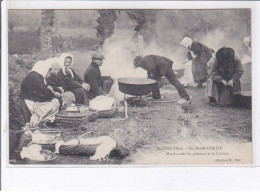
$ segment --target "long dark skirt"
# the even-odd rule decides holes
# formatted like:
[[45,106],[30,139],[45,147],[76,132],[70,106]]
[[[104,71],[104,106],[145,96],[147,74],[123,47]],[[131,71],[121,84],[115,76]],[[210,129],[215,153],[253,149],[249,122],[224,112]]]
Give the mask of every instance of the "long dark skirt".
[[14,153],[15,148],[16,149],[21,150],[22,146],[19,146],[22,133],[16,133],[19,131],[24,127],[26,123],[30,122],[31,114],[25,103],[24,99],[18,98],[17,100],[11,99],[10,98],[9,105],[9,148],[10,158],[12,158]]
[[192,71],[194,82],[197,83],[201,82],[202,83],[206,81],[207,79],[207,58],[203,56],[199,56],[201,57],[198,57],[192,60]]
[[88,97],[87,92],[85,89],[81,88],[79,88],[72,90],[71,93],[72,91],[75,96],[75,102],[76,104],[89,105]]
[[227,86],[225,86],[221,83],[210,80],[208,80],[206,91],[207,96],[212,98],[215,99],[218,104],[223,106],[232,105],[233,103],[233,98],[235,93],[241,91],[241,87],[240,82],[239,80],[235,82],[234,81],[233,87]]

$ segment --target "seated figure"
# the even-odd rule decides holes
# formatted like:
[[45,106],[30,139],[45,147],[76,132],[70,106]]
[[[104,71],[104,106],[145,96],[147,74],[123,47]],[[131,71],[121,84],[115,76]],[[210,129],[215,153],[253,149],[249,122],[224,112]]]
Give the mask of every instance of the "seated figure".
[[109,93],[114,82],[111,78],[110,76],[101,76],[101,72],[99,67],[102,66],[103,62],[104,56],[100,54],[94,54],[92,57],[92,63],[89,65],[84,74],[84,81],[90,85],[89,95],[90,99],[92,99],[100,95],[106,95]]
[[208,81],[206,90],[206,94],[209,99],[210,105],[219,105],[223,106],[232,105],[233,101],[233,97],[235,93],[241,91],[240,79],[244,72],[240,61],[235,55],[235,51],[231,48],[227,48],[223,47],[218,50],[210,68]]
[[64,88],[65,91],[71,91],[75,96],[76,104],[77,104],[89,105],[87,92],[89,89],[90,88],[88,84],[83,82],[83,81],[76,73],[71,67],[73,64],[73,56],[69,54],[65,53],[60,56],[60,63],[62,67],[60,70],[58,74],[58,77],[61,81],[63,85],[62,88]]

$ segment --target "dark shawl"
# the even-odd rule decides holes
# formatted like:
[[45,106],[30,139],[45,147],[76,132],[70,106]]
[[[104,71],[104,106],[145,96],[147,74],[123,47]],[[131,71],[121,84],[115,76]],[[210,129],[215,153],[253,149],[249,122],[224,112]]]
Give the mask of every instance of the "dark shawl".
[[57,75],[51,74],[51,76],[46,79],[47,85],[53,86],[52,87],[55,92],[63,93],[62,92],[59,87],[62,87],[65,91],[66,87],[65,89],[65,84],[63,82]]
[[[189,60],[192,60],[192,72],[194,81],[196,82],[204,80],[206,80],[208,72],[207,71],[207,63],[210,59],[212,57],[212,53],[214,53],[214,50],[207,47],[196,41],[193,41],[193,42],[188,52],[187,56]],[[192,58],[191,51],[197,56],[196,58]]]
[[21,98],[39,102],[43,102],[50,101],[53,99],[54,95],[51,91],[47,89],[47,85],[45,84],[43,76],[38,73],[34,71],[32,71],[26,76],[21,85],[21,91],[20,96]]
[[244,71],[243,70],[241,62],[236,56],[235,58],[235,53],[233,49],[229,48],[220,48],[216,54],[216,59],[213,64],[212,71],[212,79],[215,81],[221,81],[222,79],[228,81],[232,79],[234,82],[240,79],[243,74]]
[[[216,83],[217,94],[218,92],[218,97],[217,102],[221,105],[229,105],[233,103],[233,97],[236,92],[240,92],[241,90],[240,79],[244,71],[243,70],[240,60],[237,58],[235,56],[234,50],[229,48],[221,48],[216,54],[216,58],[213,63],[212,67],[211,78],[213,81],[213,87]],[[228,86],[224,86],[221,82],[221,80],[224,80],[228,82],[228,81],[233,80],[233,87]]]
[[62,81],[63,85],[63,87],[65,90],[66,91],[71,91],[78,88],[82,88],[83,80],[77,75],[73,69],[69,69],[73,72],[74,77],[72,77],[72,75],[67,73],[66,75],[64,74],[62,69],[61,69],[58,74],[58,78]]

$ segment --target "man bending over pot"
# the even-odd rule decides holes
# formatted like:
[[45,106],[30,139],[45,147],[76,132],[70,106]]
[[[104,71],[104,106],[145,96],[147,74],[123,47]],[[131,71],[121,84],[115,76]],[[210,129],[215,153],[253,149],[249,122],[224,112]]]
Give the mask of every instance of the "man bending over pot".
[[135,68],[140,67],[147,71],[148,78],[152,79],[157,81],[157,84],[154,85],[152,90],[153,98],[156,99],[161,99],[161,96],[159,88],[158,82],[161,78],[161,77],[165,76],[168,80],[177,90],[181,98],[178,102],[178,103],[182,104],[186,103],[191,100],[190,99],[190,98],[183,86],[175,76],[173,71],[172,68],[173,61],[167,58],[162,56],[152,55],[146,55],[148,56],[140,57],[142,56],[137,56],[134,60],[134,64]]

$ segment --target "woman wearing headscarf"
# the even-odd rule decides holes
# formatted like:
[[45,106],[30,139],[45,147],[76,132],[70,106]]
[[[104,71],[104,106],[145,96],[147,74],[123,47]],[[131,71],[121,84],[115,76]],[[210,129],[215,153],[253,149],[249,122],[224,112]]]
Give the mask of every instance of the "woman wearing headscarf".
[[[200,88],[203,86],[202,84],[207,81],[207,74],[208,76],[207,69],[207,64],[210,60],[211,59],[214,52],[215,51],[211,49],[200,43],[196,41],[194,41],[190,38],[189,37],[185,37],[182,41],[181,44],[188,49],[187,58],[188,60],[192,60],[192,71],[194,82],[198,84],[197,87]],[[184,64],[186,62],[185,60]]]
[[55,115],[59,110],[60,103],[58,99],[61,97],[59,93],[53,91],[52,87],[47,85],[45,78],[47,77],[50,69],[50,64],[42,61],[37,62],[29,73],[22,82],[21,87],[20,99],[24,99],[25,103],[30,111],[32,115],[30,119],[30,126],[35,127],[40,125],[40,123],[53,122],[55,119]]
[[235,51],[231,48],[227,48],[223,47],[218,50],[215,58],[212,65],[212,70],[210,74],[210,77],[212,81],[212,85],[209,85],[210,89],[209,91],[211,91],[208,95],[210,103],[210,104],[215,105],[219,105],[224,106],[233,104],[232,99],[233,95],[237,92],[241,91],[240,79],[244,72],[242,67],[241,62],[235,55]]
[[88,84],[83,82],[83,81],[76,73],[71,67],[73,64],[73,57],[72,55],[67,53],[63,53],[60,57],[60,63],[62,67],[59,72],[58,74],[59,80],[60,78],[63,83],[63,87],[65,91],[72,91],[70,92],[74,93],[76,102],[74,103],[79,104],[87,105],[89,104],[88,99],[87,92],[89,89],[90,88]]
[[50,58],[45,61],[49,63],[50,63],[51,67],[49,74],[49,75],[46,79],[46,81],[48,85],[52,86],[53,90],[61,94],[65,91],[65,86],[61,79],[58,76],[58,74],[61,68],[61,65],[59,59],[59,58],[54,57],[56,58]]

